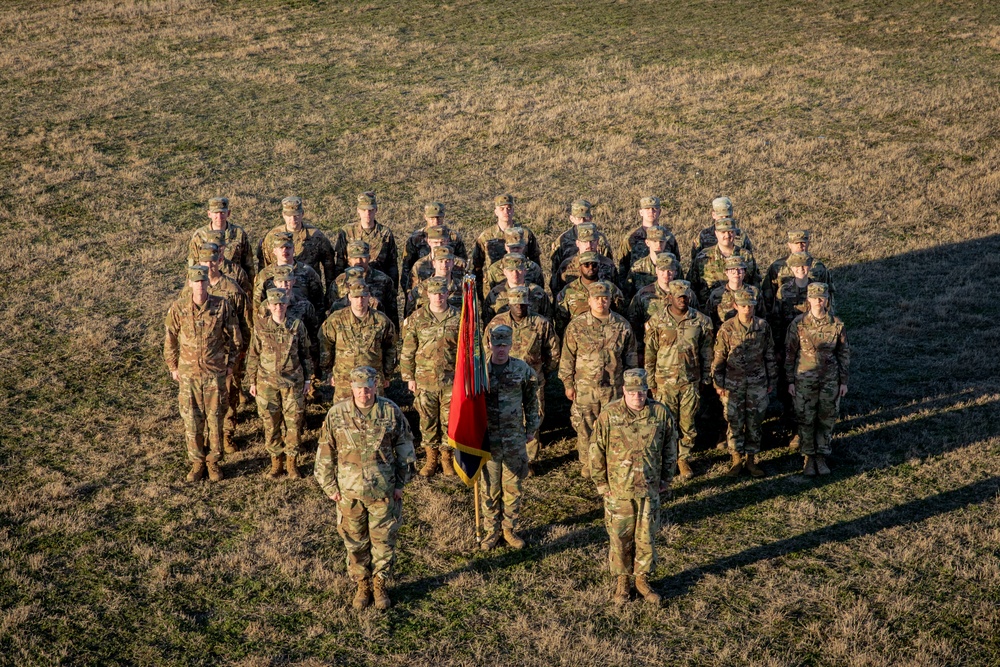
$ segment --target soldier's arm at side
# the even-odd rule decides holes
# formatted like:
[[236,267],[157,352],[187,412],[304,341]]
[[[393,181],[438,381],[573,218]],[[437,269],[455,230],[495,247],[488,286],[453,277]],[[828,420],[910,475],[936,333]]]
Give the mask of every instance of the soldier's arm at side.
[[[256,379],[260,361],[261,341],[258,330],[254,330],[252,335],[247,358],[247,364],[246,373],[252,388],[256,383]],[[255,395],[256,391],[252,389],[251,394]]]
[[764,355],[765,370],[767,377],[767,387],[769,391],[776,385],[778,375],[776,359],[774,349],[774,342],[770,327],[765,321],[766,346],[765,344]]
[[646,325],[645,329],[644,352],[644,368],[647,374],[647,382],[651,391],[655,394],[657,390],[657,384],[655,372],[659,346],[658,335],[654,321],[651,319]]
[[559,368],[561,353],[561,344],[551,321],[546,321],[542,334],[542,351],[544,356],[543,371],[546,376]]
[[317,375],[324,379],[328,376],[335,362],[336,350],[336,344],[335,339],[336,333],[331,321],[333,316],[331,316],[321,325],[319,333],[320,352],[319,361],[319,369],[317,369]]
[[224,327],[227,344],[227,360],[228,372],[231,373],[236,365],[243,347],[244,341],[239,322],[234,309],[230,304],[229,299],[223,299],[222,304],[225,327]]
[[699,342],[699,346],[701,378],[702,383],[710,385],[712,381],[710,371],[713,361],[713,356],[714,352],[713,347],[714,342],[713,331],[713,327],[711,321],[705,321]]
[[320,260],[323,271],[323,280],[326,286],[332,283],[337,274],[336,263],[336,257],[333,246],[328,237],[323,233],[320,243]]
[[416,323],[409,318],[403,321],[402,330],[402,340],[400,354],[399,366],[402,380],[408,383],[415,381],[416,361],[416,354],[419,342],[418,340]]
[[524,407],[525,429],[529,440],[533,439],[540,427],[539,408],[537,393],[538,381],[536,373],[525,363],[528,372],[524,382],[522,384],[522,404]]
[[674,470],[677,463],[678,453],[678,431],[676,423],[668,410],[665,410],[667,419],[664,430],[664,439],[662,444],[661,461],[660,486],[661,491],[669,489],[673,479]]
[[331,417],[328,413],[323,425],[316,454],[314,476],[320,487],[327,496],[336,501],[340,500],[340,491],[336,473],[336,466],[335,459],[336,453],[335,440],[332,432]]
[[623,361],[626,369],[636,368],[638,365],[638,358],[636,338],[630,325],[625,321],[626,335],[625,346],[623,352]]
[[575,330],[571,327],[567,327],[564,337],[562,350],[560,358],[559,371],[558,376],[564,385],[567,395],[571,392],[575,393],[575,383],[574,381],[577,346],[575,338]]
[[174,305],[171,305],[165,318],[165,333],[163,355],[168,369],[176,381],[177,377],[179,358],[179,341],[180,323],[178,314]]
[[298,350],[299,357],[303,370],[304,382],[311,382],[314,372],[312,364],[312,355],[310,338],[306,326],[301,320],[297,320]]
[[416,458],[412,435],[408,422],[400,409],[394,406],[397,423],[394,448],[395,452],[395,484],[394,491],[400,500],[403,488],[411,479]]
[[726,364],[729,351],[727,338],[720,328],[720,334],[716,339],[714,349],[714,355],[711,367],[711,374],[717,391],[725,391]]
[[609,423],[606,411],[602,411],[596,422],[590,446],[590,468],[591,476],[597,488],[598,493],[602,496],[606,496],[611,492],[608,477],[607,452],[609,445]]
[[334,263],[334,278],[342,273],[346,270],[347,266],[346,245],[347,247],[346,233],[343,228],[337,232],[333,243]]
[[787,329],[785,340],[785,376],[790,385],[794,386],[795,378],[795,370],[798,363],[798,357],[800,348],[800,344],[798,328],[798,321],[791,324]]
[[843,388],[840,390],[842,397],[846,392],[846,388],[848,384],[850,359],[850,348],[846,334],[846,330],[841,322],[837,347],[835,353],[837,358],[839,378],[839,385]]

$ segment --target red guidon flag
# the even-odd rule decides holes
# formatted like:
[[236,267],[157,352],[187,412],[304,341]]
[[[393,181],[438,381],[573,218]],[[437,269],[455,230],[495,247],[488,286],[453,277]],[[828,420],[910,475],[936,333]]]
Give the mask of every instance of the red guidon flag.
[[483,350],[480,314],[476,294],[476,280],[474,275],[468,273],[463,280],[463,298],[454,381],[448,424],[448,442],[455,449],[454,468],[463,481],[470,487],[474,485],[485,463],[490,460],[485,395],[489,388],[489,382]]

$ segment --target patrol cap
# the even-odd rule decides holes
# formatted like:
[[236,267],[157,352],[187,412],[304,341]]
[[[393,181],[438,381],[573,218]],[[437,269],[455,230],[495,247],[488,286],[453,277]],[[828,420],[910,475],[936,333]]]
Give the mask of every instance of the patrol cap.
[[288,304],[290,299],[285,290],[276,288],[267,289],[266,296],[268,304]]
[[349,241],[347,251],[347,258],[370,258],[370,248],[368,243],[359,239]]
[[585,222],[577,226],[576,229],[577,241],[590,242],[598,240],[598,232],[597,227],[594,223]]
[[596,264],[600,262],[600,254],[595,251],[586,251],[579,254],[579,264],[594,263]]
[[282,205],[282,215],[294,215],[303,213],[303,205],[301,197],[295,196],[284,197],[281,203]]
[[734,295],[735,303],[739,305],[745,305],[756,306],[758,299],[758,292],[756,288],[752,286],[745,286],[741,289],[736,291]]
[[287,232],[277,232],[272,239],[272,248],[287,247],[294,248],[293,234]]
[[809,242],[811,235],[809,230],[791,230],[787,232],[787,238],[789,243],[794,243]]
[[225,197],[214,197],[209,199],[208,204],[208,212],[224,212],[229,210],[229,200]]
[[446,278],[442,277],[431,277],[425,282],[427,294],[448,294],[448,283]]
[[508,193],[497,195],[494,199],[494,203],[495,207],[506,206],[513,206],[514,202],[514,197]]
[[491,330],[490,335],[490,341],[491,345],[504,345],[508,346],[512,345],[513,331],[511,327],[506,325],[500,325]]
[[591,216],[591,205],[589,201],[582,199],[574,201],[571,205],[571,215],[575,217],[586,218]]
[[716,198],[712,201],[712,209],[715,214],[726,217],[732,217],[733,211],[733,206],[729,197],[724,196]]
[[364,267],[359,266],[347,267],[344,272],[345,278],[348,284],[352,281],[360,280],[364,281],[365,273]]
[[813,259],[812,255],[807,252],[794,252],[789,255],[786,263],[788,267],[807,267],[812,265]]
[[655,241],[664,241],[667,237],[667,232],[665,228],[657,224],[646,229],[645,234],[646,240]]
[[284,265],[280,266],[275,266],[273,273],[273,281],[290,282],[295,281],[297,277],[294,273],[294,267],[290,265]]
[[646,369],[636,368],[625,370],[623,376],[623,391],[636,391],[643,392],[648,391],[647,374]]
[[612,297],[612,287],[609,282],[601,280],[603,281],[597,281],[588,287],[588,291],[589,297]]
[[208,273],[208,267],[201,265],[194,265],[187,268],[187,280],[190,282],[203,282],[209,280]]
[[377,201],[375,191],[367,191],[358,195],[357,200],[357,208],[361,210],[373,210],[377,208]]
[[358,297],[369,296],[371,295],[369,285],[363,280],[356,280],[350,282],[348,289],[348,293],[350,297]]
[[424,206],[424,217],[443,217],[445,214],[445,208],[443,203],[439,202],[433,202]]
[[809,283],[807,290],[807,298],[830,298],[829,286],[825,283],[819,282]]
[[525,254],[519,253],[507,253],[503,259],[503,269],[510,270],[523,270],[527,267]]
[[448,229],[442,225],[435,225],[427,228],[426,233],[425,231],[427,239],[434,240],[444,240],[448,239]]
[[208,230],[205,234],[205,242],[214,244],[221,248],[225,246],[225,232],[222,230]]
[[526,285],[521,286],[509,287],[505,294],[508,304],[513,305],[530,305],[530,288]]
[[661,208],[661,203],[659,198],[655,196],[648,196],[640,199],[639,208],[644,209]]
[[665,270],[668,269],[679,271],[679,263],[676,257],[671,252],[661,252],[657,254],[655,262],[656,268]]
[[504,240],[506,245],[513,246],[522,246],[526,245],[526,238],[525,230],[521,227],[508,227],[504,232]]
[[736,269],[747,269],[747,265],[745,259],[740,255],[735,254],[725,259],[724,266],[725,270]]
[[668,290],[672,296],[681,296],[688,295],[691,290],[691,284],[688,280],[677,279],[671,281],[668,285]]
[[449,246],[440,246],[442,247],[433,248],[431,254],[432,261],[445,260],[455,260],[456,257]]
[[374,388],[379,373],[373,368],[369,366],[358,366],[350,372],[350,381],[352,388]]
[[730,217],[726,217],[720,219],[716,221],[715,226],[715,231],[735,231],[736,227],[734,222]]
[[196,258],[199,264],[205,264],[212,261],[217,261],[220,257],[218,244],[210,243],[204,243],[197,249]]

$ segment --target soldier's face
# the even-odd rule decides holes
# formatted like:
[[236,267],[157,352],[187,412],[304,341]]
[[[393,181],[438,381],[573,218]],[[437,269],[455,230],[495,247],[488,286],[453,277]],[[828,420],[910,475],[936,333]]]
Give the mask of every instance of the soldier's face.
[[790,242],[787,244],[790,251],[790,253],[799,252],[808,252],[809,243],[805,241],[801,242]]
[[428,296],[428,300],[431,310],[438,313],[443,312],[447,309],[447,301],[448,295],[445,293],[430,293]]
[[276,260],[279,265],[286,265],[292,263],[293,255],[293,248],[286,246],[282,246],[274,248],[274,253]]
[[753,311],[755,306],[750,304],[742,304],[736,303],[735,307],[739,316],[741,320],[748,321],[752,317]]
[[444,216],[434,216],[436,217],[425,216],[425,222],[427,226],[440,226],[444,224]]
[[581,275],[589,280],[593,280],[597,278],[598,274],[598,263],[594,262],[585,262],[580,265]]
[[735,232],[731,230],[721,231],[717,230],[715,233],[720,246],[728,248],[733,246],[735,238]]
[[526,271],[524,269],[514,268],[504,268],[504,274],[508,281],[508,284],[519,285],[523,285],[525,280]]
[[789,268],[795,278],[801,280],[807,278],[809,270],[809,266],[794,266]]
[[579,253],[593,251],[597,251],[598,242],[595,240],[584,241],[577,239],[576,244]]
[[742,284],[745,278],[746,269],[738,268],[725,269],[725,272],[729,279],[730,283]]
[[500,364],[506,363],[509,359],[510,347],[509,345],[495,344],[491,344],[491,354],[493,363]]
[[284,319],[286,315],[288,305],[285,303],[268,303],[268,309],[272,316],[272,318],[280,321]]
[[448,259],[439,259],[437,260],[433,260],[433,265],[436,276],[445,277],[449,276],[454,266],[454,260]]
[[570,220],[573,225],[578,225],[584,222],[588,222],[593,218],[589,217],[579,217],[571,215]]
[[643,208],[638,211],[644,226],[651,226],[655,225],[659,218],[661,213],[661,208]]
[[367,225],[371,223],[375,220],[377,209],[366,209],[358,208],[357,211],[358,216],[361,223]]
[[508,253],[513,253],[524,254],[525,248],[524,244],[519,244],[509,245],[505,244],[505,248]]
[[374,386],[356,387],[352,385],[352,392],[355,404],[359,407],[365,409],[369,408],[374,404],[376,394]]
[[366,295],[356,296],[350,295],[349,299],[352,311],[356,314],[366,313],[369,308],[370,304],[370,296]]
[[669,269],[657,268],[656,270],[657,280],[660,286],[665,289],[669,282],[675,278],[673,270]]
[[495,206],[494,213],[499,222],[504,223],[510,223],[513,218],[513,206],[509,205],[504,205],[500,206]]
[[824,297],[808,297],[811,312],[818,314],[824,314],[828,311],[829,300]]
[[189,281],[189,283],[194,301],[198,303],[202,303],[207,299],[208,293],[208,281]]
[[509,307],[512,315],[516,321],[522,319],[527,316],[528,306],[525,304],[511,304]]
[[348,259],[349,266],[354,267],[360,267],[364,269],[367,269],[369,262],[369,258],[365,257],[352,257]]
[[226,224],[230,215],[230,211],[211,211],[208,213],[213,228],[218,229],[222,229]]
[[651,240],[647,239],[645,243],[647,247],[653,254],[657,254],[663,252],[665,248],[665,242],[660,240]]
[[428,247],[432,249],[439,247],[441,247],[445,244],[445,240],[440,238],[428,238],[427,243]]
[[299,213],[291,215],[283,214],[283,218],[287,229],[292,231],[296,231],[302,227],[303,214]]
[[687,309],[689,304],[689,299],[687,293],[680,295],[674,294],[671,299],[674,305],[678,310],[683,311]]
[[625,390],[623,393],[626,404],[631,410],[640,410],[645,407],[647,399],[647,391],[637,391]]
[[588,302],[592,313],[602,316],[607,316],[610,312],[610,297],[600,296],[590,296]]

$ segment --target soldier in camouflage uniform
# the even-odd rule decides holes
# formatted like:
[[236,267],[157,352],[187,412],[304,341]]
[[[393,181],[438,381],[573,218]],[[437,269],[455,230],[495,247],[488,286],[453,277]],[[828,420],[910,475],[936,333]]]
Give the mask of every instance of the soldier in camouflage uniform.
[[668,285],[669,303],[647,322],[645,366],[655,398],[667,406],[678,426],[680,433],[678,467],[683,479],[690,479],[695,475],[689,463],[697,436],[696,418],[700,407],[701,385],[709,386],[713,380],[710,371],[713,358],[713,328],[709,318],[688,305],[693,295],[688,281],[674,280]]
[[773,341],[767,321],[752,314],[757,304],[755,297],[745,290],[736,294],[737,316],[723,323],[716,337],[712,367],[712,376],[716,390],[722,401],[726,417],[728,442],[733,462],[727,475],[736,478],[745,467],[752,476],[761,477],[766,473],[756,464],[755,457],[760,450],[761,438],[761,424],[768,405],[768,395],[777,378]]
[[753,246],[747,232],[735,225],[732,202],[728,197],[720,197],[713,200],[712,205],[712,214],[713,224],[703,229],[695,239],[692,245],[691,257],[693,261],[700,252],[718,243],[718,238],[715,233],[716,229],[715,223],[724,218],[734,219],[734,242],[737,247],[752,252]]
[[[507,231],[515,227],[522,230],[524,247],[517,251],[525,255],[532,262],[540,265],[540,252],[536,237],[529,229],[517,225],[514,221],[514,197],[509,194],[501,194],[494,198],[494,214],[497,222],[485,230],[477,237],[472,252],[472,267],[479,284],[483,284],[486,271],[495,263],[500,261],[508,252],[515,252],[508,247]],[[489,292],[487,287],[483,292]]]
[[[568,284],[579,278],[581,273],[580,266],[580,253],[587,252],[597,252],[599,239],[597,227],[592,223],[582,223],[575,228],[577,236],[575,243],[577,252],[565,260],[560,267],[558,273],[552,275],[550,280],[551,294],[556,295]],[[598,253],[598,275],[600,280],[606,280],[616,285],[620,283],[616,265],[610,258]]]
[[528,476],[529,466],[527,443],[534,439],[540,425],[537,400],[537,381],[534,371],[522,360],[509,356],[514,332],[506,325],[499,325],[490,332],[489,391],[486,396],[487,430],[489,437],[491,458],[486,464],[482,478],[484,483],[482,506],[485,534],[481,547],[485,552],[491,549],[499,542],[501,525],[504,540],[515,549],[522,549],[526,543],[517,535],[522,491],[522,480]]
[[656,280],[653,284],[643,287],[633,298],[626,313],[626,317],[633,329],[637,345],[638,360],[640,365],[644,365],[646,323],[653,318],[669,304],[670,296],[668,289],[668,284],[679,276],[679,265],[676,259],[669,253],[660,253],[656,259]]
[[808,287],[812,282],[809,275],[812,260],[812,256],[804,252],[795,252],[787,257],[785,268],[791,273],[790,277],[781,278],[769,320],[774,334],[777,360],[780,375],[776,394],[782,400],[784,421],[790,428],[792,435],[789,447],[794,451],[800,450],[801,440],[795,418],[794,400],[787,390],[788,378],[784,371],[785,361],[785,346],[788,328],[796,317],[809,311],[809,304],[807,299]]
[[322,286],[327,289],[336,276],[335,266],[336,264],[333,246],[325,234],[317,228],[303,222],[304,211],[301,197],[293,196],[282,199],[282,210],[283,224],[274,227],[267,233],[258,249],[258,258],[261,263],[261,269],[273,263],[275,256],[266,254],[266,249],[273,246],[271,240],[278,233],[288,233],[292,235],[295,262],[311,266],[317,274],[322,276]]
[[260,321],[254,331],[247,364],[250,381],[250,394],[256,398],[258,410],[264,424],[264,448],[271,458],[270,478],[277,479],[284,468],[290,479],[301,479],[297,464],[305,413],[305,395],[312,383],[313,371],[309,337],[305,325],[299,320],[286,317],[290,298],[284,291],[274,288],[267,291],[268,317]]
[[725,272],[725,262],[728,257],[735,255],[741,255],[746,263],[745,283],[757,286],[759,282],[759,274],[751,251],[735,245],[735,225],[731,219],[725,218],[716,221],[716,234],[718,243],[700,252],[694,260],[688,278],[700,304],[709,304],[711,292],[716,287],[726,282],[728,278]]
[[590,477],[589,462],[590,440],[596,420],[601,410],[609,403],[620,398],[623,372],[637,365],[636,345],[632,329],[624,317],[610,310],[614,286],[603,280],[590,285],[589,311],[574,318],[566,328],[560,361],[559,376],[564,385],[566,397],[572,402],[571,421],[577,433],[577,447],[584,477]]
[[[624,238],[619,246],[618,254],[619,274],[623,280],[627,277],[637,261],[649,255],[648,247],[645,243],[647,233],[652,227],[660,225],[661,206],[659,198],[654,196],[647,196],[640,199],[639,212],[641,220],[641,225]],[[679,246],[672,232],[664,226],[663,246],[659,250],[672,253],[676,258],[680,258]]]
[[[520,254],[525,255],[525,281],[545,288],[544,277],[540,265],[525,254],[527,245],[526,240],[528,231],[521,227],[510,227],[504,231],[505,246],[507,254]],[[502,257],[490,263],[486,270],[485,275],[481,283],[484,300],[489,293],[491,289],[505,280]]]
[[310,301],[318,314],[325,311],[324,300],[324,286],[321,278],[311,266],[298,262],[293,259],[294,244],[290,233],[277,233],[272,235],[268,242],[271,246],[275,261],[258,272],[254,285],[251,303],[253,308],[264,301],[266,294],[266,290],[274,287],[274,275],[278,271],[278,267],[289,266],[296,277],[295,294]]
[[[273,277],[274,288],[284,291],[289,300],[286,316],[292,320],[300,320],[305,326],[309,337],[312,366],[315,373],[319,366],[320,345],[319,340],[319,331],[322,321],[311,303],[297,294],[295,290],[297,279],[290,265],[276,267]],[[258,306],[256,313],[255,322],[270,317],[270,311],[266,301]]]
[[407,238],[402,259],[401,276],[402,283],[400,287],[405,295],[412,287],[412,268],[419,259],[430,253],[430,248],[427,243],[427,233],[431,227],[445,227],[447,235],[446,245],[450,245],[456,256],[466,262],[468,258],[464,242],[458,232],[448,229],[445,223],[445,205],[437,201],[424,206],[425,227],[415,231]]
[[[589,312],[589,290],[591,286],[599,281],[599,254],[594,251],[580,254],[580,278],[566,285],[556,296],[553,321],[558,334],[562,335],[571,320],[581,314]],[[620,288],[612,284],[611,310],[620,314],[626,313],[626,303]]]
[[[387,275],[370,265],[370,249],[365,241],[350,241],[347,251],[349,268],[360,267],[364,269],[363,280],[369,287],[372,296],[377,302],[377,308],[383,312],[397,328],[399,322],[396,292],[392,281]],[[328,313],[333,312],[347,306],[346,300],[348,275],[345,270],[333,283],[327,293]]]
[[529,293],[529,311],[548,317],[551,315],[551,305],[547,296],[539,285],[526,283],[527,265],[527,259],[522,254],[510,253],[502,261],[505,281],[494,286],[487,295],[483,310],[483,320],[486,324],[495,316],[508,308],[507,293],[512,287],[527,286]]
[[754,295],[754,298],[758,300],[754,315],[761,317],[766,317],[763,301],[759,299],[759,291],[755,286],[745,285],[747,265],[745,259],[739,255],[734,255],[725,259],[725,271],[727,283],[716,286],[712,291],[705,309],[706,314],[712,319],[713,324],[717,329],[725,321],[736,315],[735,294],[744,289]]
[[[224,258],[233,265],[240,266],[248,277],[251,285],[255,274],[255,269],[252,254],[252,248],[247,234],[243,228],[229,222],[230,215],[229,200],[225,197],[214,197],[208,201],[209,224],[199,228],[193,234],[189,244],[188,265],[198,264],[195,255],[202,244],[210,242],[207,232],[212,231],[221,231],[223,235]],[[249,292],[248,288],[244,290]]]
[[619,606],[627,603],[631,587],[630,577],[634,576],[636,588],[648,603],[659,604],[660,596],[650,587],[649,578],[656,564],[655,538],[660,526],[660,494],[669,491],[677,454],[677,436],[673,418],[665,405],[648,399],[647,373],[642,369],[631,369],[623,372],[623,399],[608,403],[597,420],[590,450],[590,465],[597,490],[604,500],[606,528],[610,539],[609,562],[612,575],[618,579],[613,601]]
[[849,372],[850,350],[843,322],[829,313],[830,288],[824,283],[813,283],[808,286],[809,312],[798,316],[789,327],[785,347],[785,373],[789,380],[788,391],[793,397],[804,459],[803,473],[808,476],[829,474],[826,457],[830,455],[832,432],[839,413],[839,400],[847,393]]
[[338,277],[349,265],[347,254],[348,243],[352,241],[363,241],[368,244],[370,253],[370,266],[384,273],[392,280],[395,289],[399,284],[398,253],[397,246],[393,233],[389,228],[376,221],[377,203],[375,192],[367,191],[357,196],[357,211],[359,222],[344,226],[336,235],[334,243],[335,265],[334,271]]
[[350,306],[335,312],[326,319],[320,330],[320,369],[324,381],[328,381],[334,389],[334,403],[351,397],[349,382],[350,371],[359,366],[369,366],[377,369],[380,373],[376,387],[378,395],[382,395],[396,367],[396,330],[387,317],[370,306],[370,290],[364,282],[351,284],[348,291]]
[[444,476],[456,475],[453,466],[451,448],[442,443],[447,438],[449,414],[454,378],[460,319],[460,311],[448,305],[448,284],[443,278],[431,278],[427,282],[428,305],[415,311],[403,321],[400,369],[402,378],[414,394],[414,406],[420,418],[421,443],[426,454],[426,463],[420,471],[420,476],[429,477],[435,473],[440,458]]
[[[577,253],[577,226],[586,222],[592,222],[591,205],[588,201],[582,199],[573,202],[570,208],[570,219],[572,226],[561,234],[553,244],[549,255],[550,271],[552,276],[558,275],[563,262]],[[606,257],[612,257],[612,248],[608,240],[603,233],[598,232],[598,246],[596,251]]]
[[[510,289],[507,294],[508,310],[495,316],[484,330],[484,339],[489,340],[489,333],[498,326],[509,326],[512,331],[512,341],[510,354],[528,364],[536,374],[539,418],[539,425],[543,422],[545,413],[544,391],[548,374],[558,369],[561,352],[561,346],[551,321],[544,316],[531,312],[529,290],[528,286],[517,286]],[[537,431],[531,434],[527,447],[529,464],[536,462],[540,455],[540,443]],[[534,473],[529,466],[529,475]]]
[[360,366],[349,375],[353,398],[333,404],[324,421],[317,451],[314,476],[325,494],[337,504],[337,528],[346,545],[348,575],[358,586],[352,604],[358,611],[371,605],[374,584],[374,601],[377,609],[385,610],[392,604],[386,589],[394,560],[396,536],[401,522],[403,488],[411,479],[415,457],[412,438],[408,423],[401,410],[393,401],[376,395],[377,370]]
[[633,263],[629,275],[621,275],[623,293],[630,299],[641,289],[656,282],[656,260],[659,255],[665,254],[677,260],[676,256],[666,250],[667,230],[659,225],[648,228],[643,244],[647,252],[645,256],[639,258]]
[[[787,233],[787,244],[789,251],[789,255],[772,263],[761,286],[763,298],[769,313],[773,310],[778,289],[783,281],[791,277],[792,273],[787,263],[791,253],[808,253],[811,243],[811,232],[807,230],[792,230]],[[830,271],[822,262],[814,258],[809,273],[809,282],[822,282],[827,284],[831,293],[831,300],[835,292]]]
[[[450,231],[444,227],[438,226],[427,228],[425,236],[425,242],[429,251],[414,263],[410,273],[410,283],[411,289],[434,275],[433,255],[436,248],[447,248],[451,251],[451,246],[448,245]],[[455,255],[455,266],[460,267],[464,273],[466,263]]]
[[[208,294],[208,267],[197,265],[187,269],[187,288],[170,307],[165,319],[164,357],[172,377],[179,385],[179,408],[184,425],[188,458],[193,464],[186,481],[195,482],[202,480],[207,462],[210,481],[220,481],[223,475],[218,464],[223,455],[223,419],[228,406],[226,379],[233,371],[243,345],[237,316],[226,298]],[[208,448],[204,445],[206,429],[208,433]]]
[[426,281],[432,277],[439,277],[448,281],[448,303],[460,310],[464,297],[463,282],[465,274],[464,264],[459,266],[456,261],[456,257],[448,246],[443,247],[433,248],[430,255],[424,259],[431,259],[432,274],[419,280],[410,291],[406,300],[404,314],[407,316],[417,309],[427,304],[426,287]]
[[251,293],[253,284],[248,274],[241,265],[233,261],[226,259],[227,248],[226,241],[226,232],[221,230],[209,229],[201,231],[200,236],[207,238],[206,243],[216,245],[222,257],[219,266],[220,271],[239,285],[248,296]]

